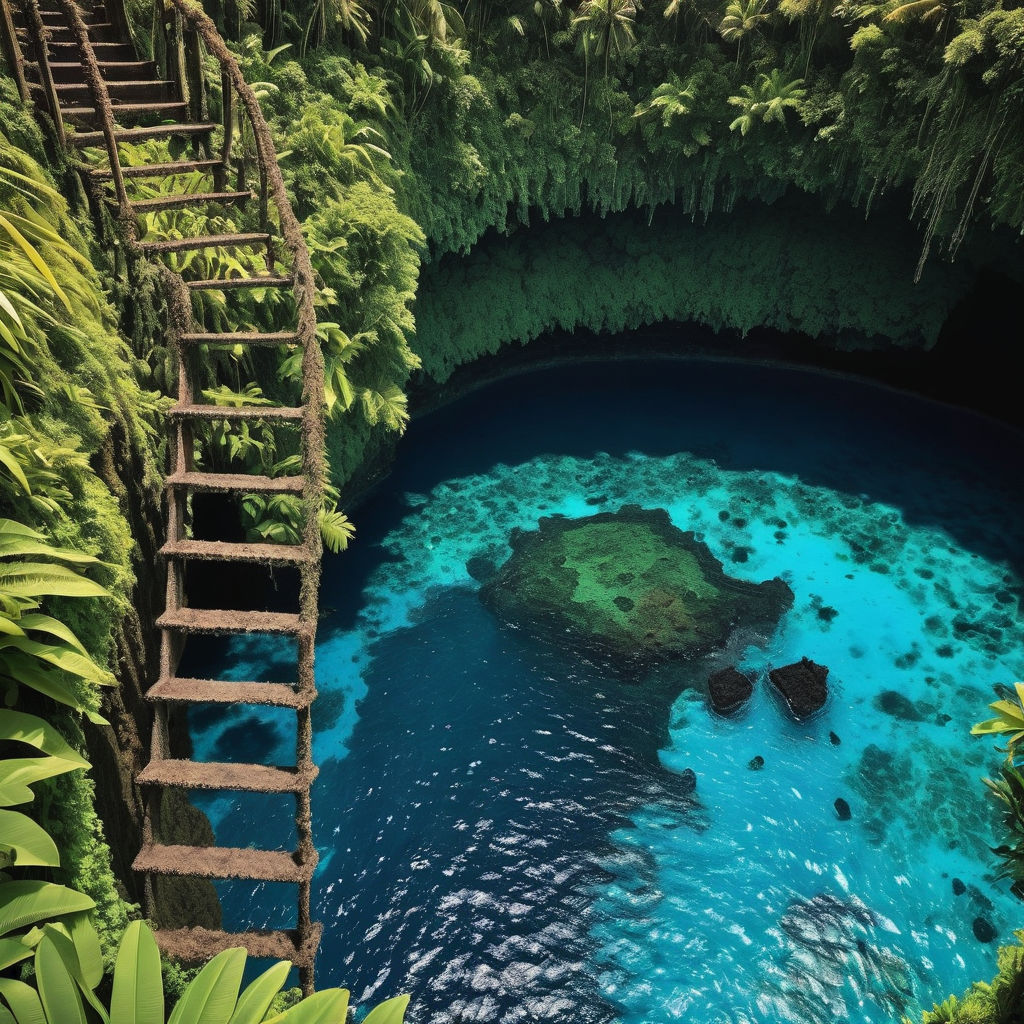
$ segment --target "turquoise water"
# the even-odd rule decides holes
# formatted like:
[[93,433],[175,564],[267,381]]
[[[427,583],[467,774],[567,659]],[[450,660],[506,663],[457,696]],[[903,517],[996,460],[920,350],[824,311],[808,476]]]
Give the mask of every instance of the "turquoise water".
[[[994,812],[979,781],[999,764],[991,743],[969,737],[969,724],[984,716],[993,684],[1020,678],[1024,662],[1020,615],[1020,436],[981,421],[850,382],[785,371],[708,365],[627,363],[556,371],[502,383],[412,426],[393,476],[355,516],[361,534],[354,550],[326,566],[319,648],[316,754],[322,770],[313,798],[321,856],[315,903],[326,930],[318,983],[347,984],[360,1002],[411,990],[418,1021],[688,1021],[701,1024],[845,1021],[882,1024],[993,972],[995,944],[975,937],[979,917],[1005,942],[1024,921],[1024,908],[993,875]],[[512,528],[533,529],[542,515],[585,516],[629,503],[667,509],[676,526],[696,531],[733,576],[755,582],[782,575],[797,597],[778,629],[740,652],[742,667],[759,674],[752,702],[733,719],[713,715],[701,690],[665,684],[664,673],[624,680],[547,637],[505,627],[481,605],[467,564],[504,561]],[[293,741],[284,716],[241,708],[198,717],[197,757],[242,759],[271,752],[288,764]],[[762,673],[805,655],[829,667],[830,701],[813,721],[795,723],[772,695]],[[251,843],[254,828],[288,846],[288,809],[231,794],[202,801],[223,844]],[[223,888],[226,918],[234,927],[286,924],[293,890],[234,884]],[[231,676],[257,679],[274,646],[252,641],[238,648]],[[851,820],[838,820],[835,798],[849,802]]]

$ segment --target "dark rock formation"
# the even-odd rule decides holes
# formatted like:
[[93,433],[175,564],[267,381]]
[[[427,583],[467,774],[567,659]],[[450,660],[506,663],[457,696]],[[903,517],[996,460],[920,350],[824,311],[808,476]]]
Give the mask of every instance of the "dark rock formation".
[[765,764],[764,758],[761,755],[757,755],[748,762],[748,768],[751,770],[761,770]]
[[966,886],[963,881],[958,878],[952,878],[952,890],[955,896],[963,895],[966,891]]
[[635,675],[635,670],[680,659],[689,660],[722,648],[738,626],[772,629],[793,601],[792,590],[779,578],[755,585],[728,577],[704,543],[673,526],[665,509],[648,510],[627,505],[616,513],[603,513],[572,520],[561,517],[542,518],[535,532],[514,531],[510,539],[513,555],[480,590],[481,599],[505,622],[549,633],[561,643],[569,641]]
[[991,923],[985,918],[979,916],[975,918],[972,924],[972,929],[975,936],[979,942],[986,943],[992,943],[997,937],[997,932]]
[[695,773],[692,769],[687,768],[680,773],[680,787],[683,792],[687,794],[691,794],[696,791],[697,783],[697,777]]
[[839,796],[834,802],[834,806],[838,819],[842,821],[847,821],[851,819],[851,810],[847,801]]
[[798,719],[805,718],[820,710],[826,702],[827,694],[826,678],[828,674],[828,668],[817,664],[805,657],[799,662],[769,671],[769,676],[773,684],[786,701],[793,716]]
[[715,712],[721,715],[728,715],[740,709],[750,698],[753,692],[752,680],[732,666],[711,674],[708,681],[711,703]]
[[841,740],[837,734],[833,731],[830,731],[829,736],[830,741],[833,746],[837,746],[841,744]]

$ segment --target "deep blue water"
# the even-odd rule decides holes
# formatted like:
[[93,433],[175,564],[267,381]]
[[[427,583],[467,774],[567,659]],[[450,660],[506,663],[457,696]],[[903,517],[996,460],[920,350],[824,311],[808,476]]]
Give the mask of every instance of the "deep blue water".
[[[1024,922],[1024,909],[993,876],[993,815],[979,779],[999,763],[990,742],[970,738],[969,725],[984,716],[993,685],[1021,675],[1021,436],[985,421],[859,383],[800,372],[726,364],[639,361],[550,370],[504,381],[412,424],[391,477],[354,515],[360,533],[351,551],[325,563],[318,662],[316,819],[321,858],[314,904],[326,927],[318,983],[346,984],[361,1003],[410,990],[416,1021],[814,1022],[837,1019],[882,1024],[993,972],[995,944],[978,942],[971,925],[981,916],[1005,939]],[[713,717],[699,691],[672,698],[654,679],[621,680],[562,645],[503,626],[482,606],[465,562],[479,554],[502,560],[512,527],[533,528],[543,514],[587,515],[631,503],[667,508],[678,527],[697,530],[732,575],[755,581],[784,574],[797,598],[778,630],[742,652],[743,665],[755,672],[807,655],[830,666],[831,699],[819,719],[794,724],[760,682],[750,707],[734,721]],[[289,761],[294,741],[288,716],[242,708],[196,718],[198,757]],[[203,802],[222,844],[289,846],[288,804],[230,794]],[[287,924],[294,889],[225,885],[225,920],[234,927]],[[275,648],[249,641],[228,673],[254,679]],[[886,690],[907,697],[899,718],[877,704]],[[839,822],[832,803],[842,795],[853,819]]]

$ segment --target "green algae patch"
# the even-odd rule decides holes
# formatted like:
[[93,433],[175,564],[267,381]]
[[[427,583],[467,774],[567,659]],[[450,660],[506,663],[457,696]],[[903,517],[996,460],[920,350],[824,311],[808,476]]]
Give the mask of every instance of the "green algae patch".
[[725,647],[735,628],[773,628],[794,600],[791,589],[779,578],[756,584],[728,577],[707,546],[694,535],[673,525],[666,510],[626,506],[619,510],[571,520],[560,516],[541,518],[536,531],[515,530],[510,538],[513,555],[481,588],[481,598],[501,619],[515,626],[546,630],[589,652],[631,665],[694,659]]

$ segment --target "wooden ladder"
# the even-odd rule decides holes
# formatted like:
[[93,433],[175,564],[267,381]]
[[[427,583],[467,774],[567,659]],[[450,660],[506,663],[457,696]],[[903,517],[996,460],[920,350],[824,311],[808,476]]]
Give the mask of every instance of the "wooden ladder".
[[[253,956],[289,960],[299,968],[303,990],[310,993],[322,926],[310,920],[310,890],[317,859],[311,829],[310,788],[318,772],[312,758],[311,705],[315,697],[314,653],[321,554],[319,525],[324,471],[323,364],[316,334],[313,275],[308,251],[287,197],[268,128],[255,96],[211,20],[195,4],[172,0],[170,30],[186,73],[162,78],[154,61],[138,59],[119,0],[82,9],[71,0],[23,0],[17,10],[4,6],[0,32],[23,96],[48,118],[59,142],[72,150],[101,150],[98,161],[83,170],[90,191],[114,210],[122,241],[134,258],[157,263],[169,320],[168,339],[177,363],[177,401],[168,414],[170,469],[167,479],[166,542],[161,551],[167,562],[166,607],[156,623],[161,632],[159,677],[146,695],[154,708],[150,761],[136,776],[146,800],[142,847],[132,866],[144,874],[148,915],[155,917],[153,877],[164,875],[293,883],[298,887],[296,926],[289,929],[230,932],[200,928],[158,929],[157,940],[169,957],[199,962],[228,947],[243,947]],[[160,841],[159,807],[166,787],[294,795],[297,848],[293,851],[176,845]],[[298,718],[295,766],[203,762],[173,758],[168,727],[170,709],[201,704],[251,704],[293,711]],[[296,406],[227,407],[204,402],[194,394],[191,366],[202,346],[300,347],[302,354],[302,402]],[[294,494],[304,505],[304,530],[300,544],[258,544],[189,539],[186,528],[190,495]],[[301,431],[301,475],[270,476],[202,471],[193,460],[198,428],[212,420],[237,426],[252,421]],[[177,670],[189,637],[198,634],[226,637],[261,634],[292,638],[297,647],[296,676],[292,683],[242,682],[180,677]],[[287,613],[189,607],[186,590],[189,566],[197,562],[295,567],[299,575],[298,607]],[[290,289],[298,319],[292,330],[244,333],[211,333],[196,326],[191,297],[206,290]],[[260,231],[153,241],[137,240],[139,214],[198,205],[242,205],[259,202]],[[246,276],[186,281],[161,261],[169,254],[207,248],[262,255],[266,270]],[[122,166],[117,144],[155,139],[186,140],[192,147],[191,157],[139,166]],[[126,179],[166,179],[197,172],[211,180],[209,190],[129,200]],[[208,119],[198,40],[221,66],[221,120]],[[247,186],[245,153],[235,164],[236,121],[243,115],[253,131],[258,187]],[[288,255],[288,265],[279,267],[280,250]]]

